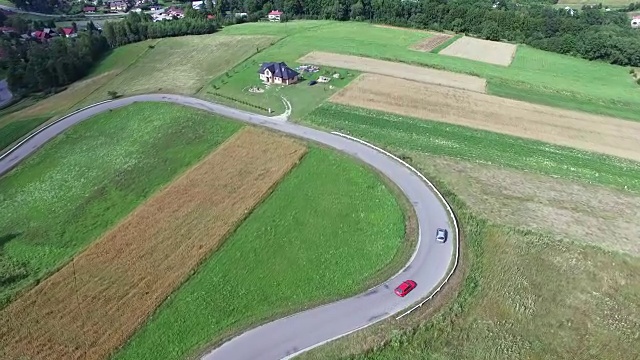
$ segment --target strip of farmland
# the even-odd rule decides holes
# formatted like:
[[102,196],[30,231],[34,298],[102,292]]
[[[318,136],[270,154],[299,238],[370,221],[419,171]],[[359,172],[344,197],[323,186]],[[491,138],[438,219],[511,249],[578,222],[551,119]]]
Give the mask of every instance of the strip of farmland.
[[372,73],[400,78],[428,84],[433,84],[484,93],[486,92],[486,80],[479,77],[434,69],[430,68],[374,59],[370,58],[313,51],[297,61],[303,63],[328,66],[355,70],[368,73]]
[[3,358],[56,359],[103,359],[123,344],[162,302],[165,298],[181,284],[206,256],[218,247],[225,238],[274,187],[283,176],[297,164],[306,151],[305,146],[297,141],[254,128],[245,128],[197,165],[142,205],[121,223],[93,244],[69,264],[4,309],[1,316],[0,338]]
[[429,120],[433,120],[531,139],[564,146],[640,161],[640,151],[637,141],[640,136],[640,123],[613,118],[566,110],[446,87],[438,86],[373,74],[364,74],[333,96],[330,100],[337,103],[371,109]]

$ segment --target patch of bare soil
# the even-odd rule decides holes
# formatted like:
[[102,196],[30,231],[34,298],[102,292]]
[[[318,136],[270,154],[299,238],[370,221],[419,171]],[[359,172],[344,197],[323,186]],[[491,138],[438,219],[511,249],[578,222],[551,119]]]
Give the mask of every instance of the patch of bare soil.
[[457,195],[461,197],[471,208],[479,212],[485,217],[498,223],[540,231],[561,239],[566,238],[640,256],[640,196],[599,186],[590,185],[483,164],[477,164],[455,159],[412,153],[411,158],[430,173],[437,173]]
[[425,52],[429,52],[444,43],[453,36],[445,34],[440,34],[428,38],[410,47],[412,49]]
[[425,30],[412,28],[408,28],[396,26],[381,24],[375,24],[374,27],[384,28],[398,30],[414,32],[418,32],[436,35],[445,35],[444,33],[434,32],[436,31]]
[[634,160],[640,162],[640,147],[637,142],[640,137],[640,123],[543,106],[474,92],[405,80],[374,74],[362,74],[359,78],[330,98],[331,101],[342,104],[363,107],[408,116],[439,121],[566,146],[578,149],[606,154]]
[[517,47],[516,45],[507,43],[480,39],[464,36],[445,48],[439,52],[439,54],[463,58],[493,64],[504,66],[509,66],[513,60]]
[[368,58],[355,56],[320,52],[311,52],[297,61],[303,63],[328,66],[355,70],[364,72],[390,76],[424,83],[456,88],[483,93],[486,92],[486,80],[478,77],[439,70],[430,68]]
[[226,237],[275,186],[280,179],[296,164],[306,151],[305,145],[272,133],[251,128],[246,128],[197,165],[145,203],[66,266],[4,309],[1,315],[0,339],[4,358],[55,359],[103,359],[123,344],[150,315]]

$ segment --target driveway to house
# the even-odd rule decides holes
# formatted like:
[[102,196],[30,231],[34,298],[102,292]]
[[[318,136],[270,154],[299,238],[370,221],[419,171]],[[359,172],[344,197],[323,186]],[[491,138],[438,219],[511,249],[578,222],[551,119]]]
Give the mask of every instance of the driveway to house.
[[0,80],[0,108],[3,108],[6,104],[10,103],[13,97],[13,95],[9,89],[6,79],[2,79],[4,80]]
[[[5,173],[22,161],[48,141],[73,125],[100,113],[138,102],[170,102],[201,109],[243,122],[268,128],[296,137],[325,145],[350,155],[371,166],[396,184],[413,206],[419,225],[418,243],[414,253],[406,266],[397,274],[383,283],[359,295],[305,311],[273,321],[245,332],[207,353],[201,358],[209,360],[273,360],[288,359],[302,352],[395,315],[426,298],[450,276],[458,259],[458,233],[457,224],[448,207],[425,179],[393,157],[362,142],[336,133],[330,133],[269,117],[250,113],[198,99],[176,95],[151,94],[128,97],[106,102],[81,110],[34,134],[0,157],[0,175]],[[407,279],[415,280],[418,286],[403,299],[394,294],[394,288]],[[438,227],[449,228],[450,238],[446,243],[435,242],[435,232]]]

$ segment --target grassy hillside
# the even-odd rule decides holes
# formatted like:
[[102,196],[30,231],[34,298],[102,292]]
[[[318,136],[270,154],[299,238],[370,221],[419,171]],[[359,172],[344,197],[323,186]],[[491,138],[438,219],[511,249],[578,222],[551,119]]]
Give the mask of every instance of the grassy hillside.
[[[251,214],[221,248],[204,263],[193,277],[171,296],[157,313],[115,358],[120,359],[158,358],[165,359],[182,359],[212,341],[266,319],[293,312],[306,305],[344,297],[362,290],[392,273],[379,271],[404,252],[397,252],[404,239],[403,214],[395,199],[376,174],[363,166],[354,164],[350,158],[325,149],[311,148],[305,158],[283,181],[263,204]],[[395,266],[407,260],[405,256]]]
[[13,112],[9,109],[3,111],[5,115],[0,117],[0,138],[5,146],[14,142],[51,117],[63,115],[75,109],[108,99],[108,91],[115,91],[121,95],[155,92],[163,92],[183,94],[195,94],[205,84],[251,55],[275,41],[275,37],[259,36],[247,36],[239,37],[214,35],[192,36],[149,40],[120,47],[115,49],[99,63],[87,78],[71,85],[66,90],[26,107],[22,104],[16,104]]
[[314,125],[351,134],[373,142],[401,155],[438,185],[455,209],[464,231],[463,265],[458,276],[466,275],[459,294],[434,300],[445,310],[436,314],[427,307],[399,321],[390,321],[304,354],[300,359],[350,359],[354,360],[415,359],[505,359],[545,358],[636,359],[635,343],[640,322],[636,309],[640,306],[640,247],[637,242],[640,195],[640,166],[636,163],[445,124],[332,105],[324,105],[307,116],[306,121]]
[[[498,95],[575,110],[580,110],[640,121],[640,116],[636,110],[640,104],[640,86],[636,85],[627,68],[542,51],[520,45],[513,62],[509,68],[448,56],[411,50],[410,46],[430,35],[422,31],[375,26],[367,23],[310,21],[277,24],[270,23],[255,23],[233,26],[223,29],[224,34],[255,34],[270,33],[285,34],[285,38],[252,58],[253,66],[242,66],[237,69],[238,75],[231,76],[223,85],[220,78],[214,81],[209,91],[238,96],[238,89],[257,83],[256,64],[263,61],[285,61],[291,65],[295,65],[296,60],[313,50],[350,54],[423,65],[452,71],[472,74],[488,79],[489,92]],[[298,94],[289,95],[296,111],[296,95],[304,98],[306,89],[299,89]],[[243,100],[261,101],[257,95],[245,94]],[[312,108],[302,104],[303,109],[296,114],[301,117]],[[334,92],[326,89],[324,99]],[[280,106],[274,97],[272,106]]]
[[410,118],[369,110],[330,104],[325,104],[315,110],[306,117],[304,121],[316,126],[347,133],[393,150],[397,153],[417,152],[448,156],[484,164],[491,164],[592,183],[610,186],[640,192],[640,166],[634,162],[608,156],[595,154],[534,141],[443,123]]
[[17,292],[36,281],[48,275],[125,216],[155,191],[198,160],[241,127],[238,123],[223,120],[199,111],[163,104],[136,104],[129,107],[106,113],[74,127],[49,143],[24,163],[0,179],[2,193],[0,227],[0,305],[4,304]]

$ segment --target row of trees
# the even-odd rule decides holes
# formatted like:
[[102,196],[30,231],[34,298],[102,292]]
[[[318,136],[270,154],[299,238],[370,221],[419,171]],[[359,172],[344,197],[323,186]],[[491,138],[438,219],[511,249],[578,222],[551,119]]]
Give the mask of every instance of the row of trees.
[[191,9],[185,18],[171,21],[153,22],[147,14],[130,13],[126,18],[118,22],[107,22],[102,32],[98,31],[92,23],[88,24],[86,31],[81,31],[76,38],[56,37],[44,42],[32,41],[22,41],[18,38],[5,36],[0,44],[4,65],[7,69],[7,81],[12,92],[20,95],[36,92],[52,92],[73,82],[88,74],[90,70],[111,48],[152,38],[212,33],[217,29],[216,23],[206,19],[206,14]]
[[7,81],[11,91],[21,94],[37,91],[51,91],[57,88],[65,86],[85,76],[94,63],[103,55],[108,48],[107,40],[97,32],[93,33],[86,32],[75,38],[71,39],[60,37],[51,39],[48,43],[41,44],[36,42],[4,41],[3,48],[8,69]]
[[185,17],[179,20],[154,22],[148,14],[140,13],[129,13],[124,21],[105,23],[103,27],[103,34],[110,46],[115,47],[148,39],[188,35],[206,34],[215,32],[217,28],[217,24],[213,21],[207,20],[205,13],[189,8],[185,12]]
[[446,30],[478,36],[491,40],[504,40],[527,44],[541,49],[581,57],[592,60],[601,60],[620,65],[640,66],[640,33],[631,27],[627,14],[612,11],[606,12],[596,8],[581,10],[573,14],[563,9],[557,9],[534,2],[500,0],[494,9],[492,0],[317,0],[313,1],[295,0],[220,0],[217,4],[221,12],[248,12],[250,21],[263,16],[271,9],[281,9],[291,18],[369,21],[399,26],[429,29],[438,31]]

